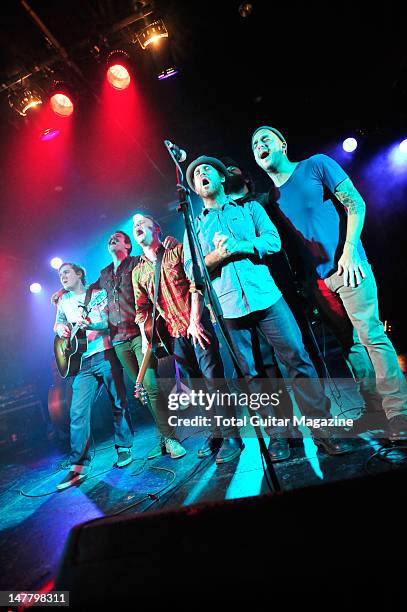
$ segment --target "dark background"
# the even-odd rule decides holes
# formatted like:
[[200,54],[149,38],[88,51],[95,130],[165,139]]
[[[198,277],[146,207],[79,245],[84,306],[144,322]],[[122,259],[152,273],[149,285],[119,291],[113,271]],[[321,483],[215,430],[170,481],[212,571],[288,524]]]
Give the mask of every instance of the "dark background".
[[[2,389],[34,382],[47,387],[51,378],[53,309],[48,298],[58,286],[57,273],[49,267],[49,259],[55,255],[84,264],[90,281],[109,260],[105,240],[116,228],[131,229],[130,217],[137,210],[149,209],[161,220],[164,230],[182,239],[183,227],[175,205],[175,179],[173,165],[162,143],[166,137],[188,151],[188,161],[200,154],[232,155],[252,169],[260,190],[267,185],[267,177],[255,167],[250,148],[251,130],[261,124],[273,125],[282,131],[288,142],[289,158],[295,160],[317,153],[328,153],[344,165],[367,202],[367,216],[363,240],[378,279],[382,319],[391,321],[396,348],[405,349],[407,336],[403,295],[406,290],[406,253],[405,249],[407,164],[393,166],[391,148],[407,136],[407,62],[404,18],[396,3],[388,2],[375,9],[371,3],[253,2],[252,14],[244,18],[239,14],[239,2],[155,2],[170,32],[169,45],[180,74],[162,83],[155,78],[152,54],[130,43],[131,27],[112,34],[112,26],[134,12],[130,0],[84,0],[64,3],[33,0],[29,3],[82,72],[82,78],[59,59],[19,2],[3,2],[0,83],[7,84],[47,61],[62,74],[70,74],[76,88],[75,113],[71,120],[69,140],[39,142],[36,119],[22,118],[9,108],[6,90],[0,94],[1,204],[0,268],[1,305],[0,370]],[[102,92],[104,80],[103,52],[96,53],[95,45],[102,49],[127,48],[132,56],[137,106],[130,120],[116,108],[106,109]],[[340,145],[343,139],[354,134],[361,144],[353,156],[342,154]],[[32,296],[28,288],[32,281],[42,282],[44,293]],[[103,137],[104,130],[116,125],[118,136]]]

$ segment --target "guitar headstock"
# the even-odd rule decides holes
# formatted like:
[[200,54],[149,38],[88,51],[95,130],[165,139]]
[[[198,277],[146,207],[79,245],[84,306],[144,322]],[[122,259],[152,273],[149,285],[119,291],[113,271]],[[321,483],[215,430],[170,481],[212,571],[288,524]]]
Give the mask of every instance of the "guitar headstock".
[[134,397],[140,401],[143,405],[147,404],[149,400],[148,394],[142,383],[136,383],[135,386],[134,393]]

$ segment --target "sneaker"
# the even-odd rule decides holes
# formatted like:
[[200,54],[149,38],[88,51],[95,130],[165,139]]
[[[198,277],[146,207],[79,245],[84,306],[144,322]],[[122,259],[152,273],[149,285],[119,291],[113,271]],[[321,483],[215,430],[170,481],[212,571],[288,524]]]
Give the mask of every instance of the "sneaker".
[[290,448],[288,440],[281,436],[277,435],[270,438],[268,449],[268,453],[270,457],[271,462],[276,462],[283,461],[289,459],[290,455]]
[[310,427],[311,434],[314,442],[320,451],[321,450],[331,456],[339,455],[351,452],[352,448],[348,441],[341,438],[335,434],[335,430],[321,427],[317,429]]
[[166,451],[170,456],[173,459],[181,458],[182,457],[186,454],[186,450],[185,449],[177,440],[169,438],[166,438],[165,443],[165,447]]
[[391,418],[388,425],[389,429],[389,440],[396,443],[399,442],[403,442],[403,443],[407,441],[407,416],[403,415],[398,415]]
[[57,490],[63,490],[67,488],[71,487],[79,483],[84,480],[88,474],[75,472],[74,470],[70,470],[64,478],[56,487]]
[[150,460],[154,459],[160,456],[166,455],[168,453],[167,452],[164,440],[162,439],[157,445],[150,450],[147,456],[147,459]]
[[131,463],[132,461],[131,451],[129,450],[125,450],[127,451],[121,450],[123,451],[118,451],[118,458],[116,464],[117,467],[120,468],[125,466]]
[[197,455],[200,459],[215,453],[222,445],[223,439],[219,433],[219,437],[214,436],[216,435],[211,434],[205,441],[202,447],[197,451]]
[[240,456],[241,453],[245,446],[241,438],[225,438],[219,452],[216,458],[216,464],[220,464],[228,462]]

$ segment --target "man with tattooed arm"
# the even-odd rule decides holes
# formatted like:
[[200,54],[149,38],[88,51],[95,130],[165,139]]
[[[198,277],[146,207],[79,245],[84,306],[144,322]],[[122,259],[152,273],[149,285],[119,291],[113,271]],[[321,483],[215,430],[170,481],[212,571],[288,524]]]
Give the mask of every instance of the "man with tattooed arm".
[[287,141],[278,129],[263,125],[255,130],[252,137],[252,149],[256,162],[268,175],[273,182],[268,198],[267,211],[279,229],[286,250],[290,256],[303,286],[312,292],[320,312],[340,342],[347,361],[368,407],[378,396],[388,421],[389,439],[393,441],[407,440],[407,383],[399,366],[396,352],[379,318],[376,281],[360,239],[365,217],[365,203],[349,177],[336,161],[325,155],[314,155],[296,163],[287,158]]

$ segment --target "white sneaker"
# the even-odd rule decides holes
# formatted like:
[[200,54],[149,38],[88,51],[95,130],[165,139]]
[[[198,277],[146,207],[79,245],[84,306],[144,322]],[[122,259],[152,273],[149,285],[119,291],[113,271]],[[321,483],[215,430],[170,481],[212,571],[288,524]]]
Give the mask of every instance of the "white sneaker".
[[165,443],[165,447],[167,452],[170,456],[171,458],[175,459],[180,458],[187,454],[185,449],[177,440],[169,438],[166,438]]
[[56,487],[57,490],[63,490],[67,488],[71,487],[77,484],[86,478],[88,474],[82,473],[78,473],[71,469],[64,478]]

